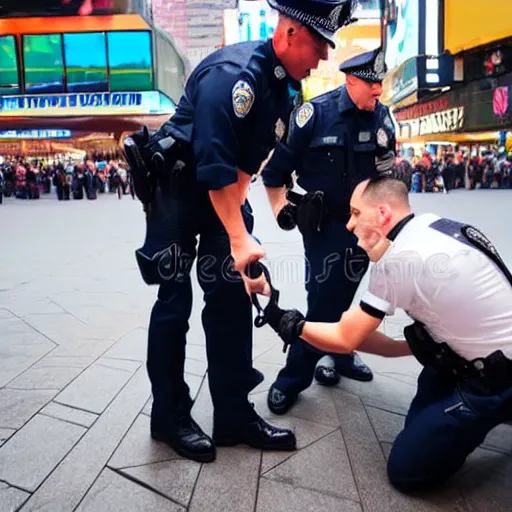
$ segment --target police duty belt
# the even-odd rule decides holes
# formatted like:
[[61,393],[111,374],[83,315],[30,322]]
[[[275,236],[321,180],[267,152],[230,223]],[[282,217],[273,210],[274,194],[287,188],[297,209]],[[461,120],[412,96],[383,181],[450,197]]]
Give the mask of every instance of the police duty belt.
[[[319,222],[326,218],[348,222],[349,216],[345,208],[341,207],[337,207],[331,204],[326,204],[324,197],[324,191],[319,190],[305,194],[301,194],[290,189],[287,189],[286,196],[287,200],[298,207],[309,202],[310,203],[317,202],[319,205],[322,217]],[[320,226],[317,226],[317,230],[320,230]]]

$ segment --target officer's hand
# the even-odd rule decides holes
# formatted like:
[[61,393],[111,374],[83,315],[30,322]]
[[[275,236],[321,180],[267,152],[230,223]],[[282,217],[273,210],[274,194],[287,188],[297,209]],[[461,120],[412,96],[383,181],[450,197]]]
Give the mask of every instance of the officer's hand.
[[375,161],[376,165],[376,169],[379,174],[391,175],[394,168],[396,156],[394,152],[390,150],[383,155],[376,157]]
[[[234,262],[234,267],[240,274],[244,275],[249,264],[257,262],[264,257],[264,251],[258,242],[248,233],[240,240],[235,241],[231,240],[231,252]],[[251,281],[258,281],[255,280],[246,279],[251,289],[252,287]]]
[[292,344],[300,337],[305,319],[304,315],[299,311],[295,309],[283,310],[277,304],[270,302],[264,310],[265,317],[268,323],[287,345]]
[[277,216],[277,222],[280,228],[284,230],[291,230],[295,228],[297,224],[297,206],[290,203],[282,208],[279,212]]
[[252,293],[270,297],[271,291],[270,286],[266,280],[264,275],[259,276],[258,278],[254,279],[249,278],[245,273],[241,273],[241,275],[246,291],[250,297]]

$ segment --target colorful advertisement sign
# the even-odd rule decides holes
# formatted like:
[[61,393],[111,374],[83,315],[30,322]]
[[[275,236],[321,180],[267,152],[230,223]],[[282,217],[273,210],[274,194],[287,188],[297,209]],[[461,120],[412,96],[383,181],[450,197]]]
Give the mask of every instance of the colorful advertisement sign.
[[58,139],[71,138],[73,133],[69,130],[47,129],[41,130],[8,130],[0,131],[0,139]]
[[175,104],[168,98],[158,91],[147,91],[136,93],[130,92],[108,93],[88,93],[44,95],[0,96],[0,117],[19,116],[47,117],[120,115],[171,114],[175,109]]
[[388,16],[386,28],[386,48],[385,59],[388,69],[396,68],[409,59],[419,54],[419,0],[393,0],[392,7],[388,7]]
[[444,36],[445,48],[453,54],[456,54],[469,49],[512,36],[512,2],[508,0],[450,0],[444,2],[445,8]]
[[277,25],[278,19],[278,12],[270,8],[266,0],[240,0],[238,6],[238,11],[239,15],[238,22],[238,41],[249,41],[266,40],[272,36]]

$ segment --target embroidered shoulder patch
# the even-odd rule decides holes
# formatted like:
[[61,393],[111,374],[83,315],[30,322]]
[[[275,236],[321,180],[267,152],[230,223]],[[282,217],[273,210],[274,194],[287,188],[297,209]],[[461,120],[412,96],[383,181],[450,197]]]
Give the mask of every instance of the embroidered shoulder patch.
[[237,117],[242,118],[246,117],[250,110],[254,102],[254,93],[252,88],[249,83],[243,80],[238,80],[234,86],[232,92],[232,98],[233,108],[235,113]]
[[377,141],[378,145],[382,147],[387,148],[389,143],[389,139],[387,134],[385,130],[383,128],[379,128],[377,132]]
[[298,110],[296,114],[296,123],[299,128],[304,127],[306,123],[310,120],[314,113],[314,108],[311,103],[307,102],[302,105]]
[[392,131],[394,131],[395,128],[392,120],[389,114],[384,118],[383,123],[385,127]]

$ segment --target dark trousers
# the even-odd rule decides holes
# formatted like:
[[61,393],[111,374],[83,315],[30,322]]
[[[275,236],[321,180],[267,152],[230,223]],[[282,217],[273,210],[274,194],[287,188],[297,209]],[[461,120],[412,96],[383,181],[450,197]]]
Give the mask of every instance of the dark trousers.
[[[192,403],[184,378],[185,346],[193,299],[190,269],[197,256],[197,277],[204,294],[204,308],[202,312],[202,322],[206,337],[209,383],[214,409],[214,427],[219,431],[249,422],[255,418],[255,413],[248,400],[248,393],[260,382],[259,373],[252,368],[252,308],[239,274],[233,270],[228,236],[212,207],[206,191],[183,199],[169,198],[165,199],[165,212],[161,219],[153,225],[149,225],[145,248],[156,242],[161,247],[168,247],[170,256],[162,266],[163,284],[159,286],[158,297],[152,311],[149,329],[147,369],[152,386],[153,398],[152,420],[171,428],[181,415],[189,413]],[[247,229],[252,232],[252,212],[247,202],[242,211]]]
[[489,396],[482,396],[472,392],[469,383],[457,385],[440,377],[435,371],[425,368],[419,376],[417,393],[411,404],[405,423],[405,427],[395,440],[388,462],[388,475],[392,484],[404,491],[413,491],[430,487],[447,479],[460,469],[466,459],[484,440],[491,429],[504,422],[512,419],[512,386],[500,394]]
[[[321,322],[336,322],[340,320],[342,313],[350,307],[360,282],[368,267],[368,259],[357,247],[355,236],[346,229],[344,222],[338,221],[327,221],[323,232],[304,237],[304,243],[306,262],[307,320]],[[310,386],[318,360],[327,354],[300,340],[291,346],[285,366],[280,372],[275,383],[276,387],[286,394],[297,394]],[[352,363],[353,355],[329,354],[333,357],[337,369]]]

